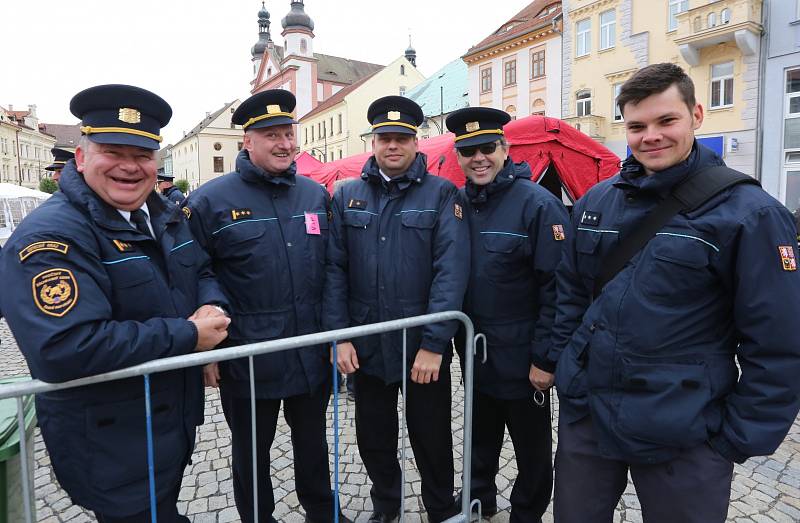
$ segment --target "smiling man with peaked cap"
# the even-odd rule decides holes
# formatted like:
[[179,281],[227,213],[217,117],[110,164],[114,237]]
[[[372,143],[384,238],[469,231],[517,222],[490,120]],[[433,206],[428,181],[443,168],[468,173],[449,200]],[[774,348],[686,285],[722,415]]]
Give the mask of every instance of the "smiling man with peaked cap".
[[[496,479],[504,433],[507,426],[515,451],[517,472],[510,498],[512,523],[539,522],[550,501],[552,482],[550,411],[547,390],[552,383],[552,367],[546,360],[554,315],[556,293],[554,271],[560,260],[568,214],[562,203],[546,189],[531,181],[531,170],[526,162],[514,163],[509,156],[509,145],[505,138],[504,127],[511,119],[506,112],[491,108],[477,107],[457,110],[446,119],[447,129],[454,133],[456,158],[467,179],[465,187],[461,191],[465,217],[470,229],[471,251],[471,273],[463,310],[474,322],[476,332],[485,333],[489,349],[487,362],[475,364],[471,499],[481,499],[483,515],[497,512]],[[463,355],[463,331],[455,344]]]
[[[82,122],[82,136],[74,158],[64,166],[58,192],[30,214],[14,232],[0,255],[4,285],[0,305],[34,378],[49,382],[61,382],[109,372],[165,357],[176,356],[212,348],[225,338],[229,321],[220,308],[228,304],[210,269],[210,260],[194,240],[182,211],[153,192],[161,127],[169,121],[172,111],[164,100],[145,89],[123,85],[103,85],[84,90],[73,98],[70,109]],[[196,426],[203,422],[202,376],[200,370],[191,367],[151,375],[150,385],[154,453],[155,485],[149,484],[144,389],[141,377],[40,394],[35,401],[43,437],[58,481],[75,503],[94,511],[99,523],[143,523],[151,521],[149,490],[155,491],[156,517],[160,523],[189,522],[175,509],[183,472],[194,446]]]
[[[232,333],[225,345],[239,345],[301,335],[320,331],[319,312],[321,308],[329,201],[328,193],[317,183],[296,173],[294,117],[295,97],[291,92],[276,89],[258,93],[245,100],[232,115],[232,121],[244,127],[243,147],[236,160],[236,170],[206,183],[191,193],[185,205],[195,236],[211,256],[220,281],[231,301]],[[331,494],[325,419],[332,373],[325,346],[319,345],[257,356],[254,360],[258,479],[258,521],[275,521],[272,515],[275,508],[269,455],[281,406],[292,431],[296,495],[310,523],[327,523],[335,521],[334,498]],[[219,381],[224,413],[232,434],[232,463],[236,506],[244,523],[255,520],[252,475],[251,402],[248,362],[245,358],[206,367],[206,383],[215,387]],[[339,522],[350,521],[340,514]]]
[[[330,330],[461,308],[469,271],[468,232],[453,183],[428,174],[425,155],[418,152],[416,132],[424,118],[420,106],[405,97],[387,96],[374,101],[366,112],[373,131],[373,155],[363,167],[362,178],[342,185],[334,196],[330,239],[328,245],[323,313],[326,330]],[[407,380],[407,417],[410,440],[422,481],[421,496],[430,522],[442,522],[458,512],[453,502],[454,477],[451,427],[450,341],[458,326],[453,321],[408,330],[407,374],[403,376],[403,339],[401,331],[338,342],[337,365],[341,372],[355,375],[356,428],[359,450],[373,485],[370,493],[374,510],[368,523],[388,523],[397,518],[401,501],[401,472],[397,457],[398,420],[397,413],[398,391],[403,380]]]

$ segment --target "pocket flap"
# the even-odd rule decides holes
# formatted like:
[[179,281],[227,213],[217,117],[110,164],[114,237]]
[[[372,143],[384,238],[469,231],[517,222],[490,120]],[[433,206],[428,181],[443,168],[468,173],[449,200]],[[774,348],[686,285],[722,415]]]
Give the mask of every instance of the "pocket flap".
[[428,229],[433,228],[437,220],[438,212],[434,210],[405,210],[401,212],[401,219],[402,225],[407,227]]
[[358,211],[346,210],[343,214],[343,222],[346,226],[366,228],[372,217],[371,213]]
[[655,238],[651,250],[653,257],[665,261],[674,263],[691,268],[702,268],[709,264],[709,248],[698,240],[677,238],[678,239],[664,238]]
[[591,232],[578,229],[576,237],[576,251],[585,254],[592,254],[596,251],[602,237],[602,233],[598,232]]
[[527,238],[515,233],[487,232],[482,232],[483,245],[486,251],[506,254],[511,253],[519,247]]

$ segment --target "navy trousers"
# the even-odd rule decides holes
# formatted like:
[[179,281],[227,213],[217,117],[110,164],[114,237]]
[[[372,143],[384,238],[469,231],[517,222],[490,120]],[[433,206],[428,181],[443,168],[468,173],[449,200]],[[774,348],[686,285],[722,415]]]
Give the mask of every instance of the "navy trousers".
[[558,444],[555,461],[555,484],[554,517],[556,523],[612,523],[615,509],[627,484],[629,471],[642,508],[644,523],[724,523],[727,515],[733,469],[733,463],[725,459],[706,443],[685,450],[673,460],[655,465],[642,465],[607,459],[599,455],[590,417],[572,423],[560,423]]

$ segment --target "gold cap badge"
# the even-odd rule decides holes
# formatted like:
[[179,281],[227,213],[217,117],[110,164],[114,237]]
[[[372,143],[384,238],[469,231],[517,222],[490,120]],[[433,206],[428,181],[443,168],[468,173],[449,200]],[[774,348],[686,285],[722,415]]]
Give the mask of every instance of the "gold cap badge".
[[275,104],[271,104],[267,106],[267,114],[276,114],[282,112],[281,109],[280,105]]
[[123,122],[130,124],[136,124],[140,123],[141,119],[141,113],[137,110],[130,108],[119,108],[118,119]]
[[480,126],[479,122],[475,121],[471,122],[467,122],[466,125],[466,131],[469,132],[474,132],[480,130]]
[[389,111],[387,115],[387,118],[392,121],[396,121],[400,120],[402,114],[398,111]]

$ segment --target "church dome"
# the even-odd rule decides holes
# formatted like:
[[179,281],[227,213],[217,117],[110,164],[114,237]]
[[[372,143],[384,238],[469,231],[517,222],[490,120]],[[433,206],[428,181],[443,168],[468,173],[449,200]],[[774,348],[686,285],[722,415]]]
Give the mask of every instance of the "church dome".
[[303,1],[291,1],[291,10],[282,20],[282,26],[285,30],[294,28],[303,29],[310,31],[314,30],[314,24],[312,20],[304,10],[304,5]]

